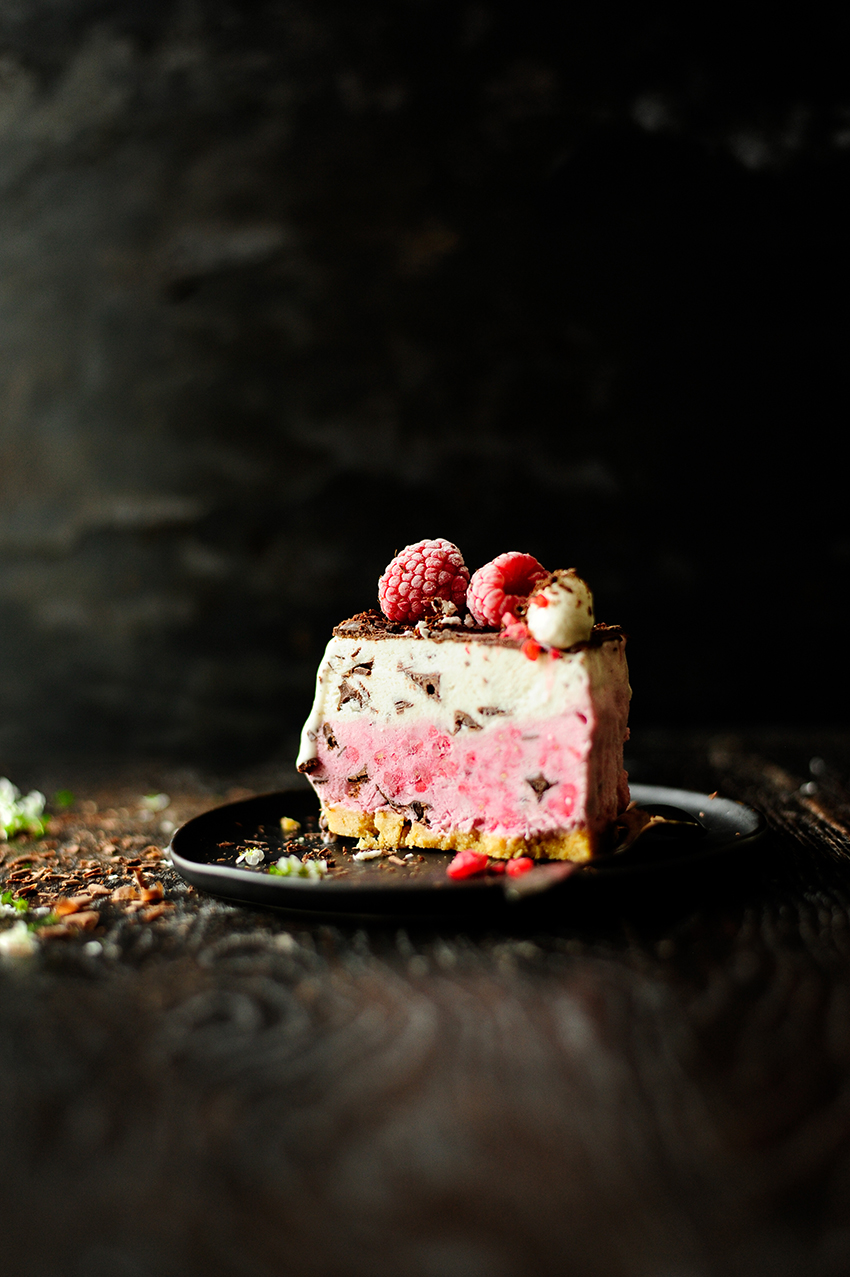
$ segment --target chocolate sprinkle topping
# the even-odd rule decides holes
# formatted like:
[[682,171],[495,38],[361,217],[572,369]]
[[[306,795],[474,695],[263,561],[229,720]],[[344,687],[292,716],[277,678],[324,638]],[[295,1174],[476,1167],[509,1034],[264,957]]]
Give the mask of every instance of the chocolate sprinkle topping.
[[[333,634],[339,637],[354,637],[365,639],[404,637],[420,640],[422,636],[409,623],[391,622],[377,609],[372,609],[360,613],[334,627]],[[522,641],[506,638],[500,629],[480,627],[469,628],[463,627],[432,628],[429,632],[429,639],[436,642],[478,643],[520,649]],[[588,641],[573,646],[569,651],[578,650],[587,646],[599,646],[606,642],[619,640],[625,636],[621,627],[596,623]]]

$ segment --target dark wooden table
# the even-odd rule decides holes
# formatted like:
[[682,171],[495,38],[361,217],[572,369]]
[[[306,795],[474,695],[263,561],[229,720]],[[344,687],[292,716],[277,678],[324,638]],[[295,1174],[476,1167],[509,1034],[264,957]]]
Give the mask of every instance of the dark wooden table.
[[[620,901],[609,911],[515,927],[344,925],[228,905],[189,890],[157,855],[174,823],[238,793],[275,786],[272,772],[224,781],[149,767],[110,775],[48,778],[45,783],[74,783],[76,800],[38,844],[15,841],[4,850],[0,878],[33,904],[67,889],[84,900],[25,957],[6,956],[0,965],[0,1254],[15,1277],[323,1274],[489,1277],[574,1273],[589,1277],[700,1277],[704,1274],[840,1275],[850,1270],[850,800],[850,735],[799,732],[706,734],[636,733],[631,761],[634,780],[719,792],[761,807],[770,823],[769,842],[749,875],[729,865],[704,889]],[[139,800],[153,790],[167,793],[170,805],[149,812]]]

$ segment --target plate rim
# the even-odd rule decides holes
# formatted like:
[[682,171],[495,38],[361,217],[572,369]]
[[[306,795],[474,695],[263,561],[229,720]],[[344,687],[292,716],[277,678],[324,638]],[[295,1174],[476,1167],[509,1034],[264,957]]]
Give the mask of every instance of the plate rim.
[[[426,902],[431,901],[437,913],[451,902],[471,904],[475,901],[508,902],[505,877],[424,883],[400,882],[378,885],[372,881],[346,882],[277,877],[234,866],[225,866],[181,856],[178,843],[197,822],[214,820],[217,814],[296,796],[307,798],[312,792],[308,786],[274,791],[224,803],[188,819],[172,835],[167,851],[174,869],[190,884],[211,894],[239,902],[300,911],[379,917],[402,913],[405,905],[415,904],[418,912],[425,912]],[[714,834],[714,842],[689,850],[685,855],[641,863],[618,862],[618,853],[601,856],[578,866],[562,883],[527,900],[548,899],[554,891],[583,884],[612,885],[659,875],[673,878],[684,869],[740,851],[747,851],[764,837],[768,827],[763,813],[743,802],[720,795],[673,787],[636,784],[631,786],[633,794],[641,794],[643,802],[703,808],[716,803],[727,817],[739,815],[748,828],[730,835]],[[370,901],[379,907],[368,908]]]

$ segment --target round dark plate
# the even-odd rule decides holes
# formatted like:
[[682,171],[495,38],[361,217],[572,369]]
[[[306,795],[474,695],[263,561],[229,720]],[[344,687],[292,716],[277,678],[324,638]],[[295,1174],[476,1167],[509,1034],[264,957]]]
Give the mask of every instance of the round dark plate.
[[[676,789],[633,784],[630,794],[637,805],[670,821],[650,829],[625,851],[598,857],[581,867],[565,862],[546,862],[516,879],[493,873],[459,881],[448,879],[445,870],[453,854],[430,851],[362,861],[354,861],[355,840],[340,838],[325,845],[318,830],[318,803],[311,789],[284,791],[228,804],[191,819],[174,834],[170,848],[172,864],[195,887],[232,900],[300,911],[377,916],[473,913],[516,908],[517,904],[565,902],[569,898],[615,894],[621,884],[632,893],[645,884],[657,893],[659,884],[673,885],[703,869],[738,867],[765,832],[764,818],[756,811],[732,800]],[[310,852],[333,863],[331,871],[322,879],[282,877],[267,873],[269,864],[291,852]],[[246,844],[262,847],[266,858],[258,869],[234,863]],[[297,842],[287,847],[279,825],[285,815],[299,821],[303,830]]]

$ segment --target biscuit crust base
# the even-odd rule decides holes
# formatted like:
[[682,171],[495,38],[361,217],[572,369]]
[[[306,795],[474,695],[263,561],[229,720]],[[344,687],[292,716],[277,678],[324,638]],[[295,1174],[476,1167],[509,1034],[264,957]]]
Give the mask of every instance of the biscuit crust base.
[[586,827],[527,839],[519,837],[512,838],[478,831],[451,830],[447,833],[440,833],[419,822],[407,820],[403,813],[387,808],[370,813],[329,804],[322,808],[329,832],[358,839],[358,848],[387,850],[414,849],[449,851],[475,850],[496,859],[509,859],[525,855],[537,859],[566,860],[580,863],[588,861],[600,847],[601,837]]

